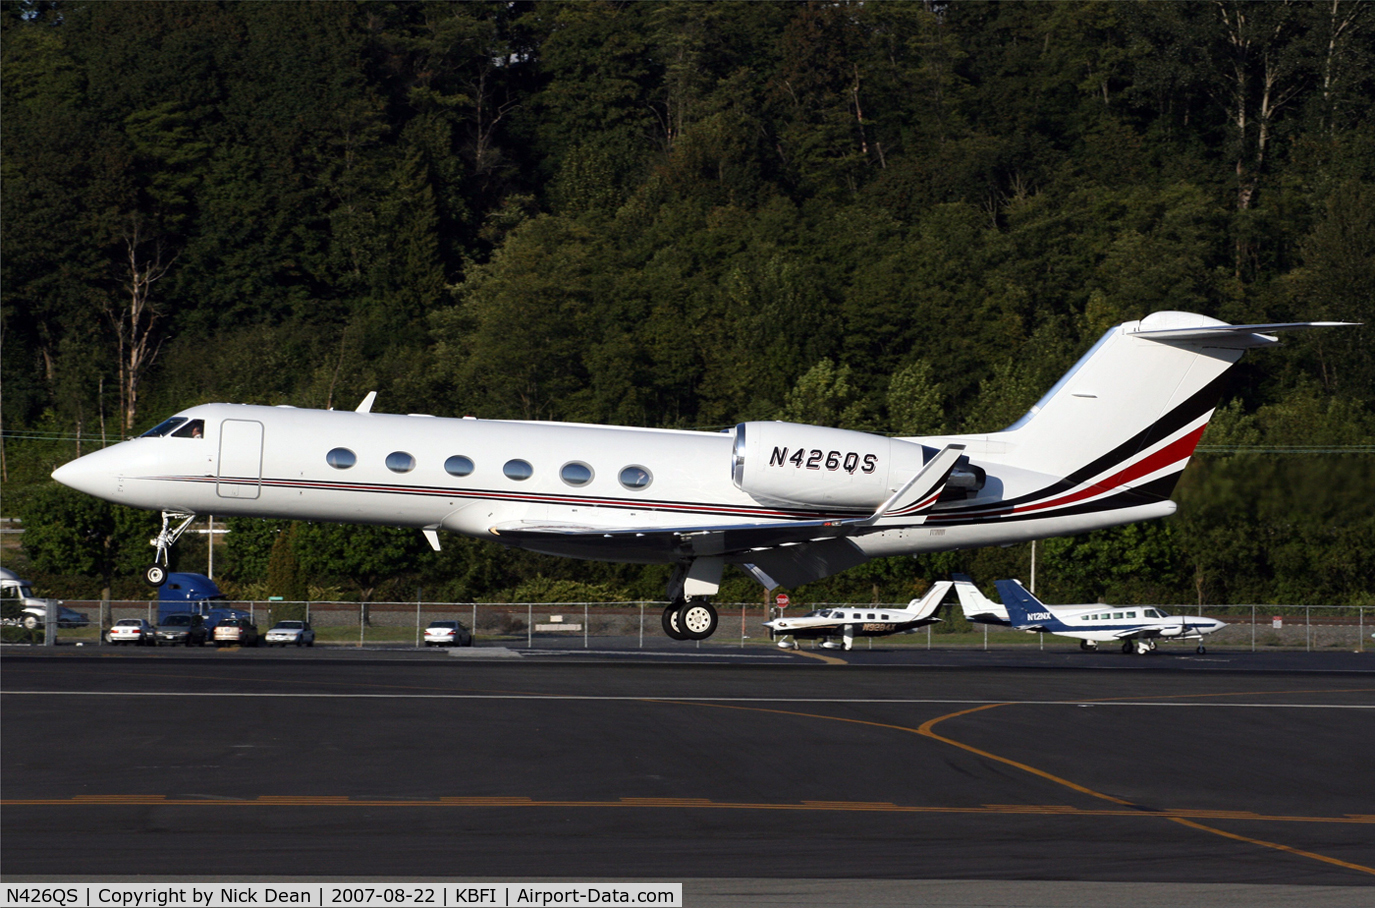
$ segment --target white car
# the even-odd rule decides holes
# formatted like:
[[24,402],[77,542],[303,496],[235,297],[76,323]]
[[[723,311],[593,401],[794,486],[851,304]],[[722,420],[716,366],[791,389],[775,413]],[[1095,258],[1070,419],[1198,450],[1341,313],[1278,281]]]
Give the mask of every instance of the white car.
[[144,619],[120,619],[111,628],[107,634],[108,643],[119,645],[157,645],[155,629]]
[[472,646],[473,641],[471,633],[460,622],[453,620],[437,620],[431,622],[424,632],[424,646]]
[[266,632],[266,642],[270,646],[293,644],[297,646],[313,646],[315,639],[315,633],[308,622],[300,620],[284,620],[277,623]]

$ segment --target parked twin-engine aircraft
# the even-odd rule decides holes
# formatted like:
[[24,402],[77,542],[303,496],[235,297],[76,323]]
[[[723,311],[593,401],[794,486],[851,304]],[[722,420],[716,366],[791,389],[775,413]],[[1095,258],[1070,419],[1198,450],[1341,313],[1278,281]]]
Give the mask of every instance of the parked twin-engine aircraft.
[[718,616],[706,597],[716,594],[725,564],[738,564],[767,588],[799,586],[882,556],[1021,542],[1167,516],[1176,509],[1169,497],[1221,394],[1223,376],[1247,348],[1277,343],[1269,333],[1337,322],[1235,326],[1190,313],[1161,312],[1110,329],[1025,416],[1005,431],[979,435],[903,438],[780,422],[750,422],[723,433],[371,413],[375,391],[353,412],[226,404],[192,406],[137,437],[72,461],[52,473],[57,481],[106,500],[164,513],[149,582],[165,579],[168,551],[196,514],[379,524],[418,528],[437,549],[440,529],[570,558],[675,565],[662,620],[668,635],[702,640],[715,630]]
[[[775,634],[784,636],[779,645],[785,648],[795,647],[798,639],[820,639],[823,647],[850,650],[856,637],[876,637],[908,632],[941,621],[934,614],[952,585],[951,581],[938,581],[922,598],[912,600],[905,609],[875,606],[857,607],[835,607],[819,609],[795,618],[779,617],[763,624]],[[840,643],[833,642],[832,637],[840,637]]]
[[1154,650],[1159,640],[1199,640],[1196,652],[1202,654],[1206,652],[1202,637],[1226,627],[1226,623],[1218,619],[1196,616],[1171,616],[1152,606],[1110,606],[1106,605],[1048,606],[1040,601],[1015,580],[999,580],[995,583],[1013,628],[1030,632],[1042,632],[1079,639],[1082,650],[1096,650],[1100,642],[1121,642],[1122,653],[1144,654]]

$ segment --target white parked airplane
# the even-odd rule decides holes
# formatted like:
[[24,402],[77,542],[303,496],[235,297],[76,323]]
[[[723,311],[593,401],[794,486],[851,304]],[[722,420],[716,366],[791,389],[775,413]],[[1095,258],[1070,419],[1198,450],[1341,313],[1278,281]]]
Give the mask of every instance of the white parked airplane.
[[1030,632],[1042,632],[1079,639],[1082,650],[1096,650],[1101,642],[1121,642],[1122,652],[1142,654],[1153,651],[1160,640],[1199,640],[1196,652],[1202,654],[1206,652],[1202,637],[1226,627],[1226,623],[1218,619],[1199,616],[1171,616],[1152,606],[1111,606],[1105,605],[1047,606],[1015,580],[997,580],[995,584],[1013,628]]
[[[785,648],[795,647],[797,639],[820,639],[823,647],[850,650],[856,637],[873,637],[912,632],[918,628],[941,621],[934,614],[952,585],[951,581],[938,581],[921,599],[913,599],[905,609],[874,606],[862,607],[838,607],[818,609],[795,618],[781,617],[764,623],[773,633],[785,637],[778,644]],[[832,642],[831,637],[841,637],[841,643]]]
[[418,528],[437,550],[441,529],[560,556],[609,561],[674,564],[662,624],[675,639],[704,639],[716,629],[717,614],[706,598],[716,593],[725,563],[738,564],[769,589],[817,580],[877,557],[1027,541],[1166,516],[1176,509],[1169,496],[1220,396],[1224,374],[1248,348],[1276,343],[1270,332],[1339,323],[1234,326],[1190,313],[1161,312],[1111,328],[1025,416],[1003,432],[905,439],[783,422],[747,422],[723,433],[371,413],[375,391],[353,412],[211,403],[186,409],[140,436],[79,458],[53,471],[56,481],[110,501],[164,513],[149,582],[165,579],[168,550],[197,514],[379,524]]
[[951,575],[964,616],[966,620],[975,623],[1009,626],[1010,622],[1007,610],[1001,603],[994,602],[986,597],[966,574],[956,573]]

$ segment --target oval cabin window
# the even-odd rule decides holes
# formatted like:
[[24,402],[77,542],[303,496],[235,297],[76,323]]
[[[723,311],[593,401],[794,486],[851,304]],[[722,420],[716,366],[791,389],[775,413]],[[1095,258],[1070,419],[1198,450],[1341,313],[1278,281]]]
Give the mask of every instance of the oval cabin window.
[[507,462],[503,468],[503,473],[507,478],[518,481],[522,481],[530,478],[533,474],[533,468],[528,462],[518,459],[514,459]]
[[572,486],[583,486],[591,482],[594,474],[592,470],[588,465],[578,462],[570,462],[562,467],[560,474],[563,481]]
[[445,462],[444,467],[445,471],[450,475],[458,477],[469,476],[475,469],[474,463],[470,458],[460,455],[450,456]]
[[389,454],[386,458],[385,463],[388,469],[397,473],[405,473],[414,469],[416,463],[414,457],[408,453],[399,451]]
[[357,458],[354,452],[346,448],[339,447],[331,450],[327,453],[326,458],[327,463],[333,468],[342,470],[353,467],[356,463]]
[[652,481],[652,475],[646,468],[636,465],[624,467],[619,476],[620,483],[629,490],[641,490],[648,487]]

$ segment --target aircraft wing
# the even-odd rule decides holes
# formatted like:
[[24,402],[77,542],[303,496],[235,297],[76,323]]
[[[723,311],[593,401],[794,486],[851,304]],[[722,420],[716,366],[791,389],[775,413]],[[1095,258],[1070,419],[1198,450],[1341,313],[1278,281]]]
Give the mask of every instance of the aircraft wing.
[[537,551],[574,557],[603,558],[614,554],[617,561],[640,560],[649,555],[688,558],[730,555],[823,541],[881,531],[895,525],[914,525],[924,521],[924,514],[936,502],[965,446],[954,443],[944,448],[868,517],[791,521],[771,521],[747,524],[621,527],[519,521],[492,526],[489,531],[501,541]]
[[865,529],[856,525],[860,518],[846,520],[820,520],[703,526],[618,528],[524,522],[503,524],[490,528],[496,538],[528,548],[567,555],[575,549],[589,553],[638,550],[688,557],[715,556],[810,542],[852,535]]

